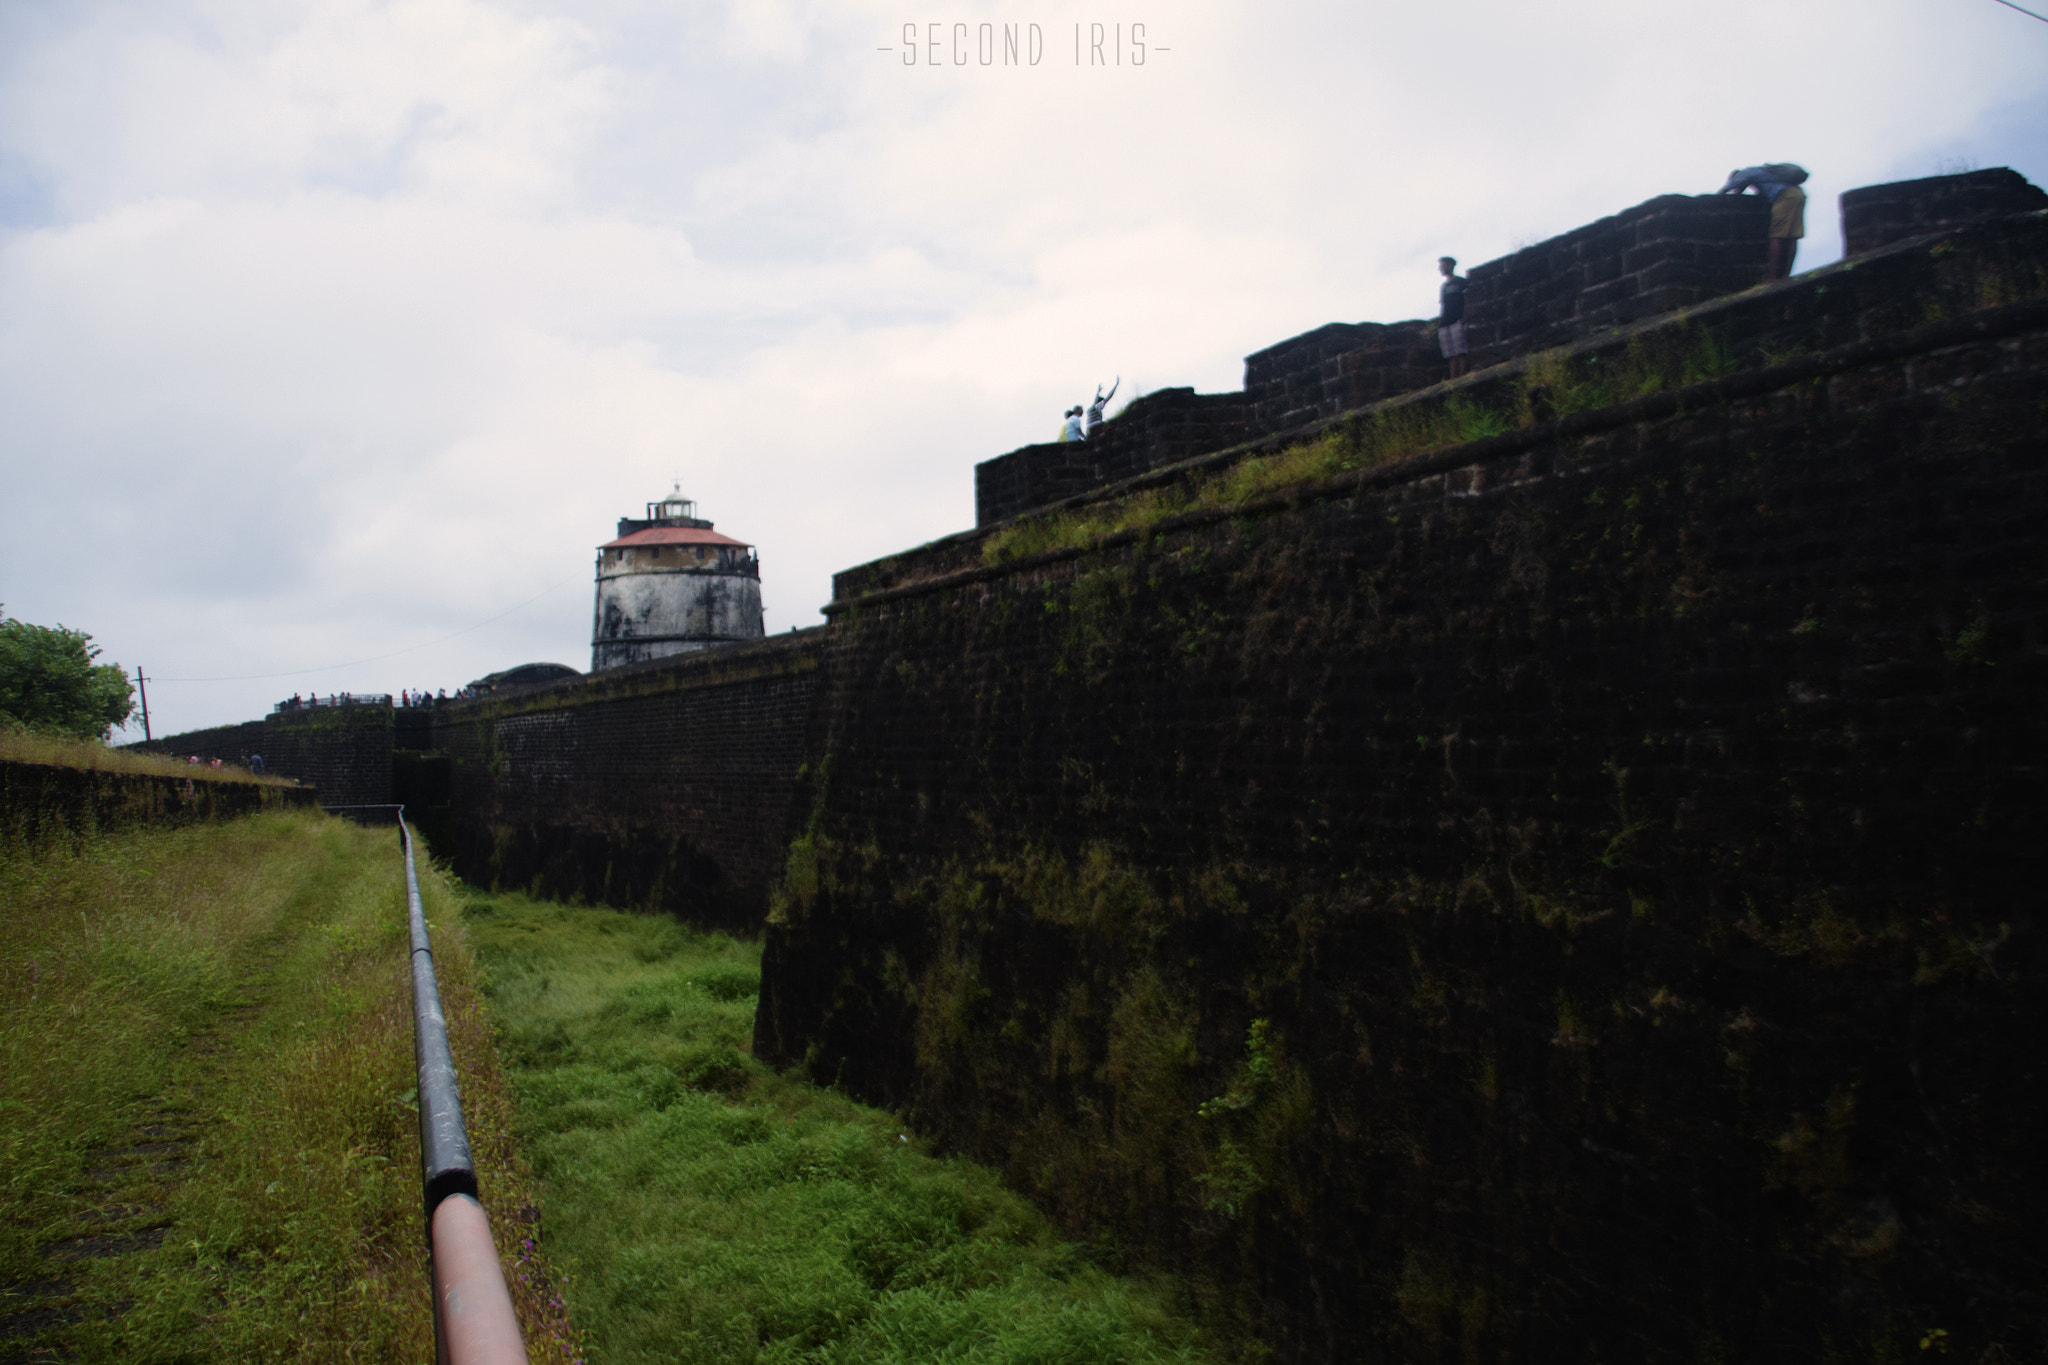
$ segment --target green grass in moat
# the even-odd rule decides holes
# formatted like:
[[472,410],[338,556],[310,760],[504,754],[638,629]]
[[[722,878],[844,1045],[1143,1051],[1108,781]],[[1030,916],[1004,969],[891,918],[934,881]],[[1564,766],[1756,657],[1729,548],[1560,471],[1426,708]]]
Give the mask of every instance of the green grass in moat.
[[1060,1362],[1065,1365],[1210,1359],[1165,1283],[1109,1275],[1055,1235],[1044,1219],[983,1167],[932,1157],[887,1114],[766,1069],[747,1056],[759,976],[759,947],[660,918],[473,893],[465,917],[518,1106],[520,1143],[545,1191],[548,1252],[573,1272],[573,1315],[595,1362]]

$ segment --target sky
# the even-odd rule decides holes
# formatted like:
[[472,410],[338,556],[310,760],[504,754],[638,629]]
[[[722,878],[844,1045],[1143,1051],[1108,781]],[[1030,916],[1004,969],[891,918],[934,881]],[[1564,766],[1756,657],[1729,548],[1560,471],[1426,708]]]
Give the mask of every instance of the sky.
[[1431,315],[1441,253],[1474,265],[1665,192],[1711,192],[1734,166],[1791,159],[1812,171],[1802,270],[1840,258],[1835,195],[1858,185],[2003,164],[2048,185],[2048,25],[1990,0],[1730,0],[1674,7],[1573,0],[1029,3],[1024,0],[3,0],[0,20],[0,606],[10,617],[91,631],[107,662],[146,667],[155,734],[256,718],[291,693],[445,688],[529,660],[589,667],[594,548],[677,482],[721,531],[758,546],[769,632],[820,624],[832,572],[972,526],[974,463],[1055,435],[1062,410],[1120,376],[1124,396],[1168,385],[1239,389],[1244,355],[1326,323]]

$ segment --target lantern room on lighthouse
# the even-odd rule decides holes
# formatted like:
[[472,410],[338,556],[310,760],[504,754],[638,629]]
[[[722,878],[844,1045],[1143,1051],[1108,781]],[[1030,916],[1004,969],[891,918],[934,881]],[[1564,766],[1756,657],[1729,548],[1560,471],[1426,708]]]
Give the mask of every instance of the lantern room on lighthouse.
[[592,672],[737,641],[763,638],[764,630],[757,558],[752,545],[715,532],[711,521],[696,517],[695,503],[681,495],[679,485],[668,497],[647,504],[645,518],[620,518],[617,538],[597,548]]

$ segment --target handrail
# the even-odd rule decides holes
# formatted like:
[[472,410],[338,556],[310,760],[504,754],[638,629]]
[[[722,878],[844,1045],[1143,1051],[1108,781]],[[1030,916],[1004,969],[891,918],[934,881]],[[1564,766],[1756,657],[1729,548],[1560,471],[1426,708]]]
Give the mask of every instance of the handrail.
[[404,850],[410,930],[421,1151],[423,1207],[428,1226],[437,1358],[438,1365],[527,1365],[527,1357],[486,1216],[477,1200],[477,1184],[418,885],[411,832],[400,806],[398,819]]

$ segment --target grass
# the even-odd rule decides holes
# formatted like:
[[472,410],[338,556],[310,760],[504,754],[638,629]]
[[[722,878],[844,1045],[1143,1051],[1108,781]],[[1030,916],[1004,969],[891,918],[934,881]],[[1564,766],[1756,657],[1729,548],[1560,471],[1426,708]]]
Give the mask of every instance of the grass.
[[[88,1362],[428,1360],[433,1352],[419,1196],[403,887],[395,836],[306,813],[272,813],[211,826],[0,848],[0,1155],[0,1285],[15,1286],[0,1306],[7,1346]],[[436,933],[437,961],[489,1209],[506,1212],[534,1203],[533,1189],[512,1158],[505,1096],[458,926]],[[558,1358],[573,1345],[537,1258],[500,1224],[535,1360]],[[428,872],[429,907],[452,903],[445,881]]]
[[149,774],[285,786],[295,785],[288,779],[256,775],[239,766],[224,765],[219,769],[191,765],[184,758],[113,748],[100,741],[79,738],[12,724],[0,724],[0,760],[54,765],[102,771]]
[[1093,544],[1118,533],[1143,530],[1174,517],[1205,511],[1227,512],[1294,489],[1419,454],[1472,442],[1536,423],[1719,377],[1737,368],[1717,338],[1682,325],[1637,337],[1619,354],[1574,356],[1561,349],[1530,356],[1520,374],[1506,383],[1506,402],[1493,405],[1458,392],[1397,403],[1327,428],[1314,437],[1271,453],[1243,458],[1214,473],[1072,510],[1024,518],[998,529],[981,542],[982,559],[988,566],[1047,551]]
[[1042,1216],[982,1167],[933,1158],[888,1115],[757,1064],[746,1054],[758,986],[758,947],[662,919],[502,896],[473,897],[466,911],[531,1158],[548,1198],[551,1246],[577,1273],[576,1311],[594,1362],[1064,1362],[1162,1362],[1206,1359],[1199,1336],[1173,1309],[1170,1285],[1110,1275],[1054,1235]]

